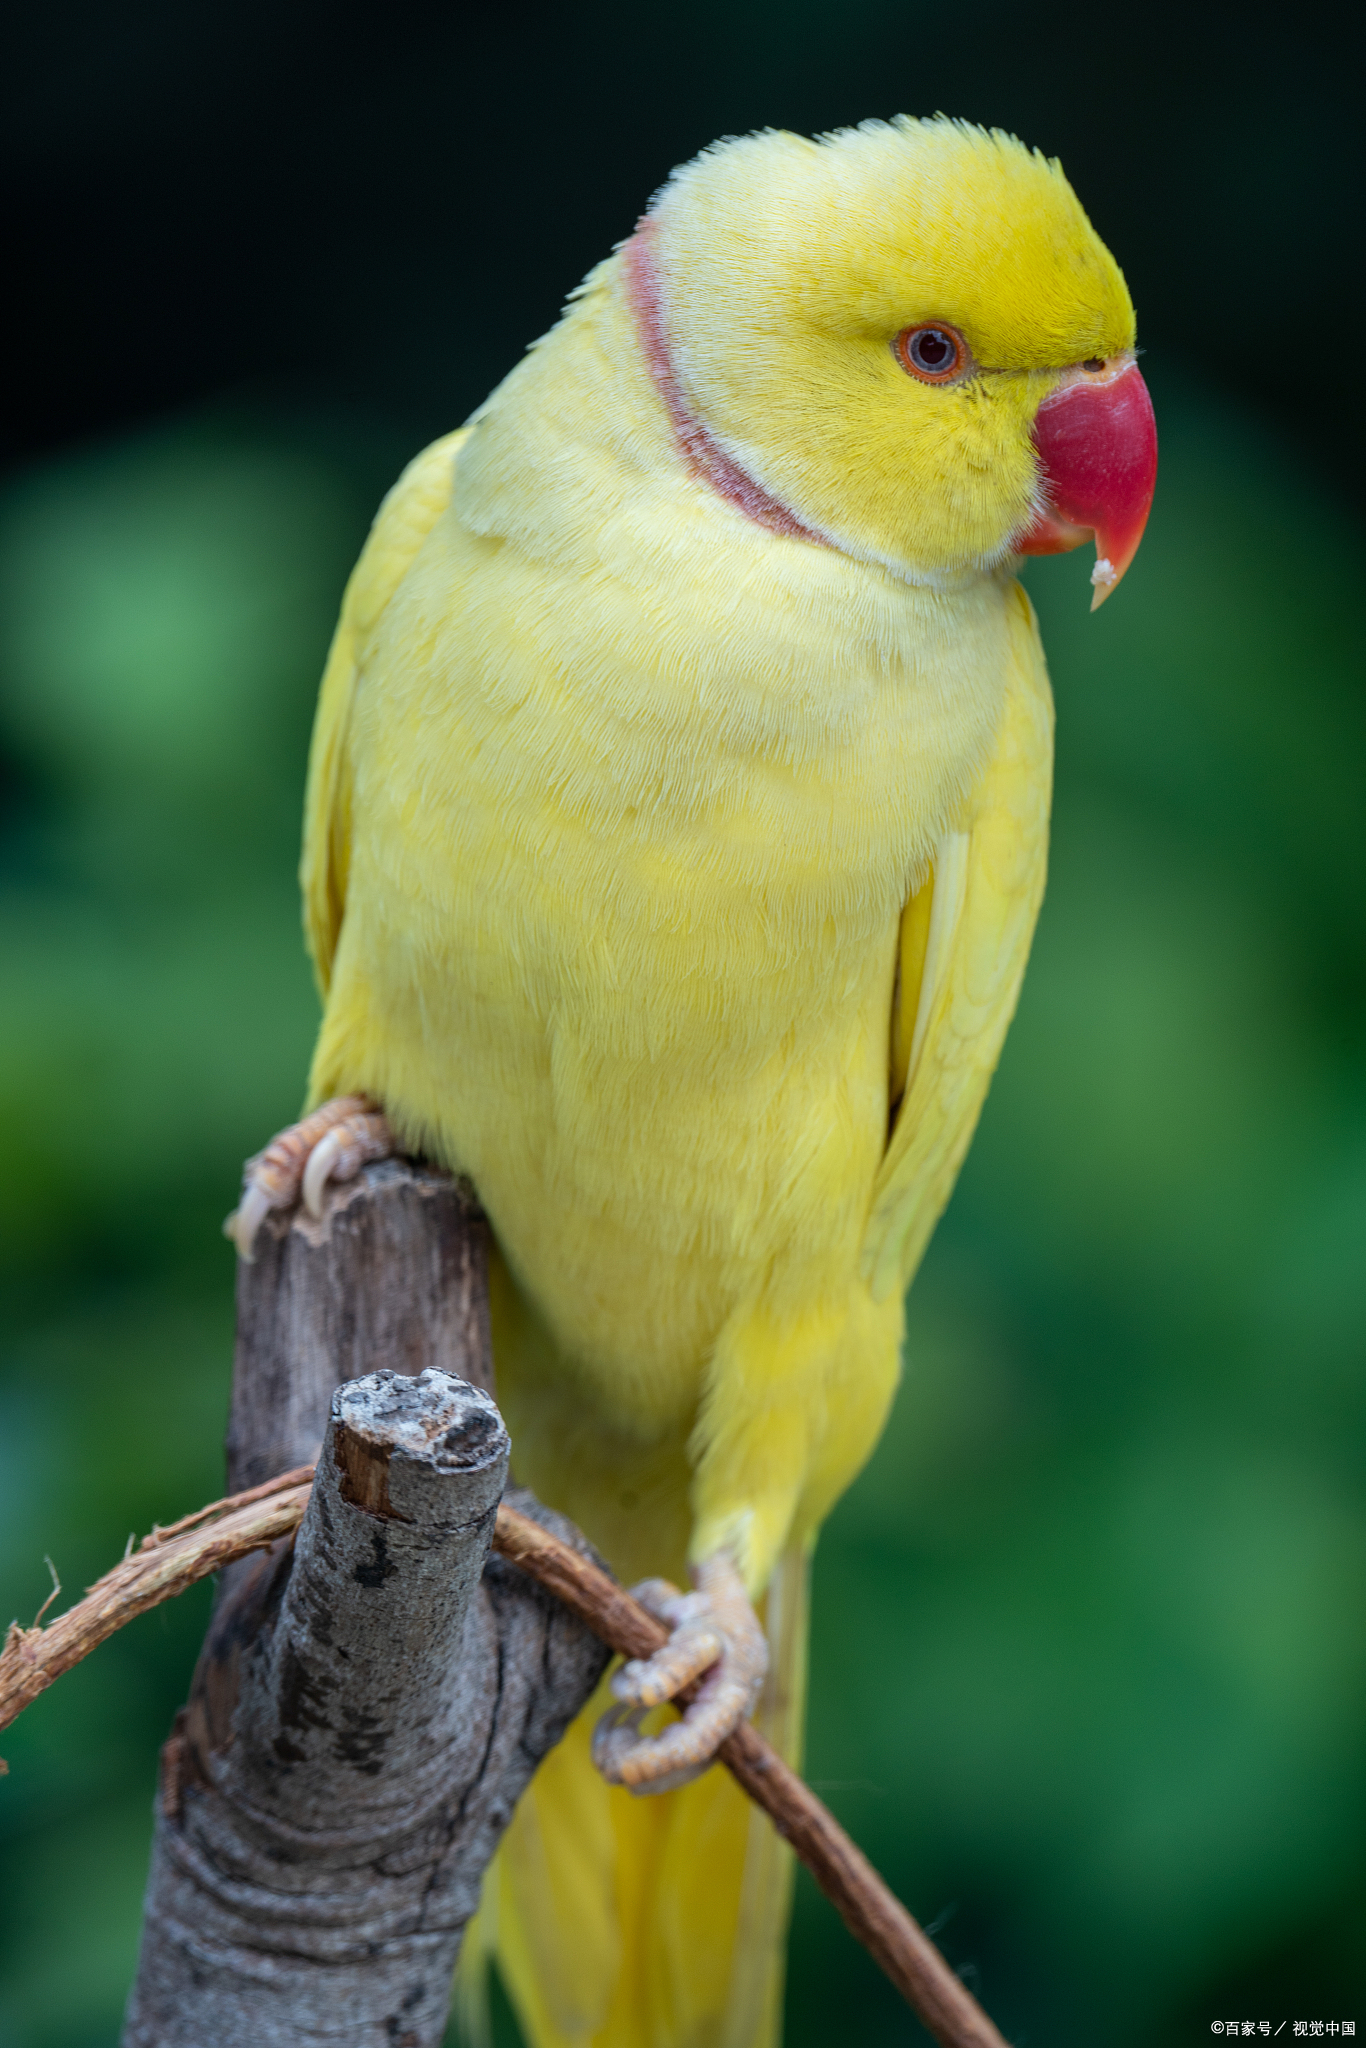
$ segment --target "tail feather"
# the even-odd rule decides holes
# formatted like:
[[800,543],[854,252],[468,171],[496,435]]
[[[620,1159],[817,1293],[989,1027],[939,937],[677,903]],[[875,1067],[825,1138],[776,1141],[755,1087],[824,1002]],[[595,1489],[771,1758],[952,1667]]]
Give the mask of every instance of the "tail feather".
[[[775,2048],[780,2034],[784,1945],[793,1876],[790,1851],[721,1767],[675,1792],[641,1799],[605,1784],[590,1761],[591,1727],[607,1702],[601,1691],[544,1761],[517,1811],[485,1886],[486,1903],[467,1937],[463,2003],[478,2015],[467,1985],[491,1949],[531,2048]],[[784,1756],[797,1763],[804,1701],[808,1552],[795,1548],[784,1557],[769,1589],[765,1616],[772,1654],[771,1672],[755,1720]]]

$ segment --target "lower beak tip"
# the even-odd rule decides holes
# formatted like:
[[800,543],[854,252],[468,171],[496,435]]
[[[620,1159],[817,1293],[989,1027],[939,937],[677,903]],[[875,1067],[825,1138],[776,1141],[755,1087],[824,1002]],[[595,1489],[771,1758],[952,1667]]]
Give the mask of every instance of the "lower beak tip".
[[1099,557],[1093,567],[1091,573],[1092,595],[1090,609],[1093,614],[1104,602],[1118,584],[1120,577],[1113,564],[1107,557]]

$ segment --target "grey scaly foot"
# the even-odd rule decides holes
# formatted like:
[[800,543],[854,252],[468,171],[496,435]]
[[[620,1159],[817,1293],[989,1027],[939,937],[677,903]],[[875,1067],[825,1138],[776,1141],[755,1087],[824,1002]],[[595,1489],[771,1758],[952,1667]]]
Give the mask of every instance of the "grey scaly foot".
[[[633,1589],[635,1596],[672,1629],[669,1639],[649,1660],[629,1660],[614,1676],[611,1687],[619,1703],[602,1717],[593,1736],[593,1757],[605,1779],[637,1793],[662,1792],[688,1782],[709,1766],[721,1744],[753,1710],[768,1669],[768,1644],[733,1560],[724,1552],[702,1562],[693,1572],[695,1591],[685,1595],[665,1580],[651,1580]],[[651,1738],[639,1733],[644,1714],[700,1677],[702,1682],[678,1721]]]

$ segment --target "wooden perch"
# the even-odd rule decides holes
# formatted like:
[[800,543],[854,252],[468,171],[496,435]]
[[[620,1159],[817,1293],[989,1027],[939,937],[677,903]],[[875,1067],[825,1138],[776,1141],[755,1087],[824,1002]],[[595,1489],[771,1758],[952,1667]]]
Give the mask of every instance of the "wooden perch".
[[258,1234],[253,1262],[237,1267],[237,1333],[227,1445],[228,1487],[232,1494],[316,1459],[334,1388],[381,1365],[411,1377],[432,1366],[492,1392],[487,1280],[487,1225],[469,1186],[433,1169],[392,1160],[368,1167],[359,1179],[330,1191],[321,1222],[301,1209],[269,1215]]
[[562,1609],[482,1576],[507,1471],[508,1441],[493,1400],[464,1382],[431,1368],[414,1378],[381,1371],[340,1388],[294,1549],[260,1560],[215,1613],[187,1707],[166,1749],[139,1968],[123,2036],[125,2048],[273,2048],[323,2042],[354,2048],[435,2048],[445,2030],[453,1967],[489,1859],[529,1776],[591,1692],[607,1655]]
[[[252,1265],[238,1268],[238,1332],[228,1445],[230,1484],[257,1489],[275,1472],[317,1460],[317,1478],[295,1542],[230,1565],[184,1711],[165,1750],[139,1967],[127,2014],[123,2048],[436,2048],[444,2033],[454,1963],[490,1857],[530,1774],[592,1692],[609,1654],[574,1616],[524,1575],[486,1554],[506,1473],[507,1440],[490,1395],[484,1221],[467,1190],[440,1174],[387,1161],[331,1197],[322,1223],[302,1215],[269,1218]],[[190,1528],[162,1540],[166,1551],[195,1539]],[[565,1522],[545,1516],[570,1544],[583,1541]],[[240,1512],[263,1515],[269,1494]]]
[[[800,1857],[847,1924],[945,2048],[1004,2048],[1001,2036],[913,1919],[815,1794],[752,1727],[744,1726],[722,1746],[721,1759]],[[662,1624],[600,1567],[536,1519],[505,1501],[498,1508],[492,1543],[496,1553],[536,1579],[610,1648],[628,1657],[648,1657],[666,1640]],[[210,1527],[223,1533],[219,1557],[225,1562],[260,1548],[302,1518],[309,1493],[306,1470],[284,1475],[276,1493],[268,1485],[201,1511],[201,1516],[222,1514]],[[193,1538],[170,1530],[157,1532],[167,1556],[153,1599],[169,1598],[205,1574]],[[78,1621],[80,1606],[61,1618],[79,1647],[40,1681],[47,1684],[117,1626],[118,1620],[98,1633]],[[4,1689],[4,1660],[0,1658],[0,1728],[15,1717],[39,1687],[20,1698],[18,1686]],[[57,1634],[54,1628],[23,1632],[27,1638]],[[184,1768],[173,1750],[169,1766],[174,1775]],[[124,1618],[152,1603],[146,1598]]]
[[[178,1730],[167,1745],[141,1963],[124,2048],[187,2048],[216,2036],[223,2048],[325,2039],[349,2048],[428,2048],[440,2038],[451,1969],[484,1866],[533,1767],[591,1691],[606,1655],[582,1633],[627,1656],[648,1657],[666,1638],[662,1625],[594,1561],[578,1533],[523,1493],[497,1506],[491,1561],[477,1589],[470,1574],[491,1526],[459,1492],[507,1460],[498,1410],[467,1382],[490,1383],[483,1222],[468,1193],[446,1177],[387,1161],[335,1196],[325,1220],[272,1218],[256,1265],[242,1270],[229,1459],[239,1479],[315,1447],[329,1403],[333,1419],[310,1503],[309,1467],[297,1467],[154,1534],[50,1628],[13,1631],[0,1662],[0,1726],[123,1621],[220,1566],[232,1566]],[[788,1842],[942,2048],[1006,2048],[995,2027],[822,1803],[751,1726],[724,1744],[720,1758]],[[478,1777],[460,1776],[471,1728],[489,1727],[488,1692],[496,1665],[500,1688]],[[470,1436],[497,1448],[451,1472],[438,1440]],[[358,1372],[377,1353],[401,1359],[409,1377]],[[303,1520],[296,1562],[278,1541]],[[389,1825],[399,1849],[364,1839]],[[438,1782],[444,1769],[459,1790],[442,1802]],[[333,1372],[357,1374],[334,1400]],[[458,1614],[442,1589],[463,1586]],[[406,1486],[432,1511],[413,1514]],[[269,1544],[275,1557],[238,1563]]]

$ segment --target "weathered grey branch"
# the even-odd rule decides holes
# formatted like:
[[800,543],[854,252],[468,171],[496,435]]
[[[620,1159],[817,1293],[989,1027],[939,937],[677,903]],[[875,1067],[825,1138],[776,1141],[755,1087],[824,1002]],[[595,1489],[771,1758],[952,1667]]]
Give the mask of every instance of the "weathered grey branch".
[[[139,1970],[127,2013],[124,2048],[261,2048],[326,2041],[330,2048],[434,2048],[444,2030],[452,1970],[487,1862],[527,1780],[594,1687],[608,1653],[557,1601],[509,1565],[485,1559],[506,1471],[507,1440],[491,1398],[468,1381],[489,1378],[482,1219],[467,1196],[443,1177],[389,1162],[334,1198],[322,1223],[286,1219],[242,1276],[229,1458],[241,1485],[322,1448],[316,1482],[296,1543],[234,1566],[207,1636],[188,1705],[165,1749]],[[574,1531],[523,1495],[518,1504],[580,1545]]]

